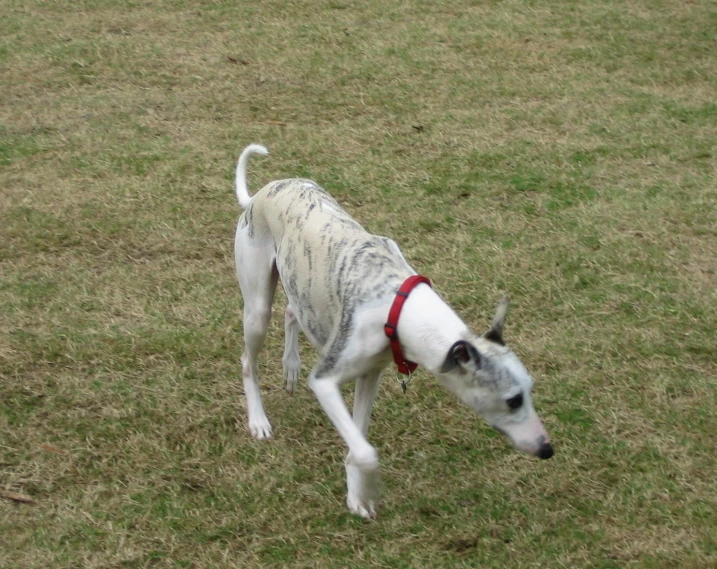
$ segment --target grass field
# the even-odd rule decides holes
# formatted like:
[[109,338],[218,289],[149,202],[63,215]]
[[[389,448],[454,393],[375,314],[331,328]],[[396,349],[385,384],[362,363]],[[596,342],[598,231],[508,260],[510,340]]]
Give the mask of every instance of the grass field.
[[[398,1],[24,1],[0,2],[0,568],[421,567],[716,567],[717,554],[717,1]],[[261,365],[264,399],[275,433],[271,442],[253,441],[246,430],[241,383],[241,300],[233,269],[233,231],[240,212],[233,194],[233,171],[238,153],[249,142],[265,143],[273,155],[250,164],[251,188],[280,177],[307,176],[324,186],[370,231],[395,238],[414,267],[426,276],[478,333],[485,329],[502,294],[513,298],[505,336],[536,379],[534,402],[553,438],[557,456],[547,462],[526,459],[420,371],[405,395],[387,372],[375,409],[370,436],[382,459],[382,490],[378,521],[369,524],[346,513],[342,443],[305,384],[315,355],[304,342],[301,387],[292,398],[282,391],[283,318],[274,317]]]

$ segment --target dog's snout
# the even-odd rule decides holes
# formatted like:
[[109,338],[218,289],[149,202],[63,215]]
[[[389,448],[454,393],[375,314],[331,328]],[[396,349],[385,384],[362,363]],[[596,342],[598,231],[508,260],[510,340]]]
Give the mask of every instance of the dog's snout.
[[548,442],[543,442],[538,450],[537,455],[540,459],[549,459],[554,455],[554,451],[552,445]]

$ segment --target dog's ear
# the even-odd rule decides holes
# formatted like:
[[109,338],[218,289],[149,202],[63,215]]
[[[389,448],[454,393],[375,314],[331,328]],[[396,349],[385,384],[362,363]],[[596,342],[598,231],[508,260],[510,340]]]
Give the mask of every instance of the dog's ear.
[[475,347],[467,341],[459,340],[453,344],[449,350],[446,358],[440,370],[443,373],[447,373],[460,366],[461,368],[472,371],[479,368],[481,363],[481,358],[479,353]]
[[507,315],[509,304],[509,297],[505,296],[500,302],[497,307],[496,312],[489,330],[485,333],[484,338],[501,345],[505,345],[503,338],[503,329]]

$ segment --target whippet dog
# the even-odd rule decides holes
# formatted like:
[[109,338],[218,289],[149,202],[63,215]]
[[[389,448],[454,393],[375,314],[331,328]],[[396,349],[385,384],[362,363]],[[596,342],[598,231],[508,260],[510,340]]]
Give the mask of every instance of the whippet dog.
[[[346,444],[347,506],[352,513],[367,518],[375,518],[379,463],[377,451],[367,440],[369,421],[382,370],[392,361],[392,341],[398,348],[398,363],[415,362],[430,371],[441,384],[508,438],[521,451],[545,459],[552,457],[553,448],[531,401],[532,379],[518,358],[503,342],[502,333],[508,308],[507,297],[500,303],[488,332],[476,336],[422,277],[410,292],[401,292],[400,318],[388,326],[389,313],[404,282],[416,274],[393,240],[368,233],[323,189],[308,179],[287,179],[271,182],[251,197],[246,183],[247,161],[252,154],[268,155],[266,148],[253,143],[242,152],[236,168],[236,197],[244,211],[238,222],[235,245],[236,268],[244,301],[243,318],[245,348],[241,358],[249,431],[257,439],[268,439],[273,431],[263,407],[258,384],[257,358],[264,342],[277,282],[280,278],[288,301],[285,313],[285,346],[282,360],[284,387],[291,394],[296,389],[300,367],[298,334],[301,329],[321,355],[307,382]],[[348,411],[341,394],[340,385],[355,379],[353,414]]]

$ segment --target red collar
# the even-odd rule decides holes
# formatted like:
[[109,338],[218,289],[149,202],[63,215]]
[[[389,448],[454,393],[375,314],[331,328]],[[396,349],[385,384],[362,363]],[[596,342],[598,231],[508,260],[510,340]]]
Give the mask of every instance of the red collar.
[[385,333],[389,339],[395,363],[400,374],[409,375],[416,369],[418,364],[406,360],[403,355],[400,344],[397,331],[398,320],[403,306],[410,292],[420,283],[425,283],[431,286],[430,279],[419,275],[413,275],[404,281],[397,293],[389,313],[388,320],[384,327]]

